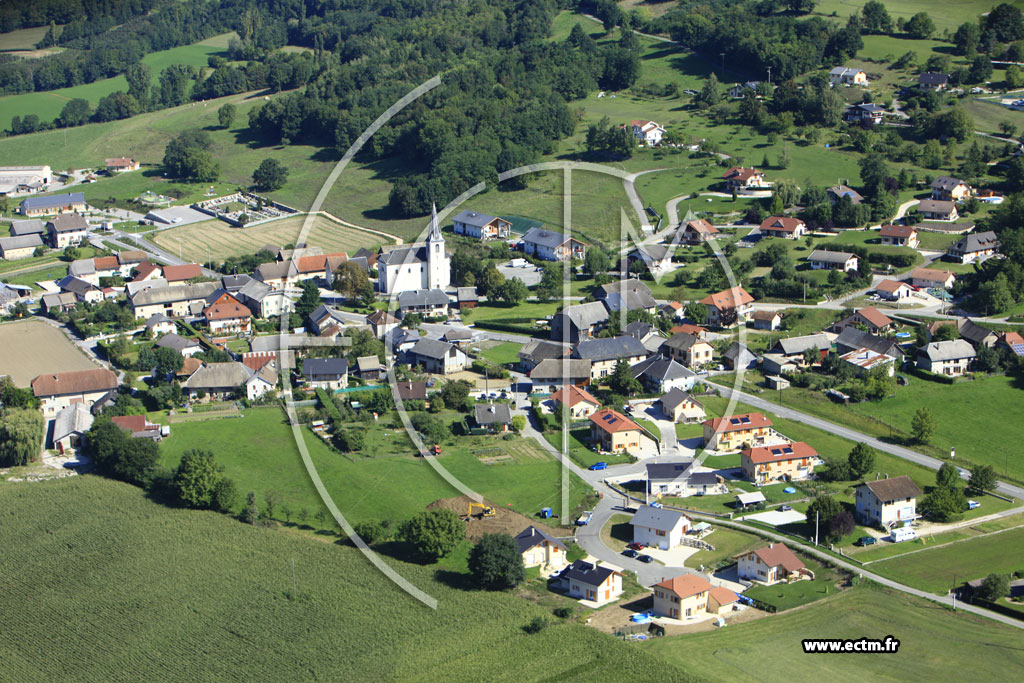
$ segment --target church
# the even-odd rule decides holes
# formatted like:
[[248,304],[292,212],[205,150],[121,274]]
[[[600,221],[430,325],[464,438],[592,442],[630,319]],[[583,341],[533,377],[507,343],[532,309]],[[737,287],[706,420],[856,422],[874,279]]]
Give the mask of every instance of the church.
[[416,290],[445,289],[450,285],[450,258],[445,250],[445,241],[441,233],[436,211],[436,207],[432,207],[432,215],[426,242],[418,242],[395,247],[380,254],[377,261],[378,273],[378,292],[387,295]]

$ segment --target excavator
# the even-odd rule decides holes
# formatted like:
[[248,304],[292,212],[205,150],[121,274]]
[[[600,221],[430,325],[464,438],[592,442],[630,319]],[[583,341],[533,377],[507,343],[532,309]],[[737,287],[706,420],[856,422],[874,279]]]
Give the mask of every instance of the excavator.
[[[480,503],[470,503],[468,507],[468,521],[474,519],[481,519],[495,516],[496,512],[494,508]],[[480,512],[475,512],[478,508]]]

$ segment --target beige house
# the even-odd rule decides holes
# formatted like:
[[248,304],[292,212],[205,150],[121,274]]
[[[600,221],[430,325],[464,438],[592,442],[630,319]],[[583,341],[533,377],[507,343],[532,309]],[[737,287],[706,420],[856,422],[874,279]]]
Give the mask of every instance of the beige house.
[[932,199],[946,201],[959,201],[971,196],[971,187],[967,182],[960,179],[948,176],[939,176],[931,183]]
[[0,257],[6,260],[16,260],[32,257],[36,249],[43,246],[43,242],[38,234],[27,235],[14,237],[0,238]]
[[78,246],[86,236],[89,228],[88,222],[83,216],[76,213],[59,215],[46,224],[48,240],[52,248],[63,249],[69,246]]
[[741,466],[745,479],[759,486],[780,481],[806,480],[812,476],[815,465],[820,464],[821,460],[817,452],[805,442],[795,442],[793,443],[755,447],[743,451],[741,457]]
[[533,526],[531,526],[514,536],[525,567],[541,566],[542,570],[551,570],[560,569],[568,564],[566,556],[568,549],[566,545]]
[[556,410],[560,410],[563,404],[568,406],[570,417],[576,420],[590,418],[600,407],[600,402],[587,391],[572,384],[568,384],[559,389],[552,397],[556,405]]
[[956,279],[954,274],[950,271],[922,267],[918,267],[911,271],[909,278],[910,282],[914,287],[951,289]]
[[560,576],[560,583],[571,597],[592,602],[599,606],[616,600],[622,593],[622,572],[618,568],[606,565],[598,565],[582,560],[578,560],[570,565]]
[[87,206],[83,193],[68,193],[41,197],[28,197],[19,204],[19,212],[23,215],[33,217],[37,216],[61,214],[62,213],[84,211]]
[[658,583],[653,587],[653,610],[655,615],[675,619],[684,619],[696,617],[708,612],[709,594],[713,586],[703,577],[692,574],[684,574]]
[[738,286],[712,294],[699,301],[708,309],[708,321],[709,325],[726,327],[736,323],[744,321],[753,308],[754,298],[741,287]]
[[40,399],[42,413],[45,418],[52,418],[59,412],[79,402],[89,408],[106,393],[116,389],[118,385],[117,377],[114,372],[104,369],[88,370],[39,375],[32,380],[30,385],[36,398]]
[[922,494],[921,490],[908,475],[866,482],[856,487],[856,516],[859,523],[887,528],[917,519],[919,516],[916,511],[916,498]]
[[760,171],[754,168],[732,167],[721,176],[726,183],[727,189],[732,190],[743,190],[748,188],[759,187],[764,183],[764,174]]
[[950,200],[925,199],[920,201],[917,210],[923,215],[925,219],[940,221],[955,221],[959,216],[955,202]]
[[834,333],[840,333],[845,329],[852,327],[857,328],[862,327],[872,334],[881,334],[895,327],[894,321],[875,307],[866,307],[857,311],[834,324],[833,329]]
[[737,558],[738,578],[769,585],[783,581],[788,582],[805,578],[813,579],[814,575],[794,553],[786,545],[779,543],[771,543],[767,546],[741,554]]
[[686,223],[681,229],[680,237],[678,241],[690,244],[701,244],[715,237],[719,232],[717,228],[705,219],[695,219]]
[[829,76],[829,81],[831,85],[852,85],[867,87],[869,83],[868,77],[864,71],[853,67],[838,66],[831,69]]
[[674,335],[663,343],[659,348],[660,353],[681,364],[692,369],[711,363],[713,358],[714,349],[711,344],[685,332],[681,332]]
[[739,602],[739,598],[736,593],[724,587],[717,586],[710,589],[708,597],[708,612],[719,615],[723,615],[732,610],[735,605]]
[[751,312],[749,318],[752,320],[754,329],[774,331],[780,328],[782,319],[780,314],[776,311],[761,310]]
[[881,244],[892,246],[905,246],[913,248],[917,247],[919,243],[917,229],[913,226],[888,224],[881,226],[880,233]]
[[697,401],[689,394],[675,386],[658,400],[664,415],[674,422],[692,423],[705,419],[706,413],[701,403]]
[[760,227],[760,233],[765,237],[774,237],[786,239],[800,239],[807,231],[806,224],[801,220],[797,218],[786,216],[772,216],[763,221]]
[[620,413],[607,408],[590,415],[589,420],[591,424],[591,438],[603,452],[616,453],[630,452],[637,454],[640,448],[640,441],[643,430],[638,424]]
[[760,413],[749,413],[706,420],[703,424],[705,448],[721,451],[728,451],[763,445],[766,439],[774,433],[771,420]]
[[215,282],[202,282],[193,284],[186,284],[147,289],[138,292],[130,298],[130,305],[136,319],[142,318],[147,319],[157,312],[172,318],[180,318],[200,315],[206,306],[206,301],[220,286]]

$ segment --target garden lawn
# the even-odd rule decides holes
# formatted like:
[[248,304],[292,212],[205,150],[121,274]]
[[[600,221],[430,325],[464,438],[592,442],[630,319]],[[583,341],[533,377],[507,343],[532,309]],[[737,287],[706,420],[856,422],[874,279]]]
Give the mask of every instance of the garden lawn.
[[760,537],[730,528],[716,526],[712,523],[714,531],[702,539],[714,546],[714,550],[701,550],[687,559],[686,564],[691,567],[703,567],[707,568],[732,564],[736,556],[744,552],[764,545],[764,541]]
[[633,529],[631,523],[632,515],[622,514],[613,514],[601,531],[601,538],[606,546],[618,552],[624,551],[626,544],[633,542]]
[[808,567],[815,571],[815,579],[776,584],[770,586],[756,585],[745,591],[744,595],[773,606],[779,612],[801,606],[821,599],[835,593],[838,589],[833,585],[837,579],[834,570],[816,564],[803,558]]
[[481,351],[480,355],[495,364],[504,367],[518,362],[518,353],[523,345],[515,342],[501,342],[501,343]]
[[[569,456],[577,465],[588,468],[598,462],[604,462],[610,465],[629,463],[636,461],[634,457],[625,453],[597,453],[590,448],[590,432],[589,428],[571,430],[568,436]],[[544,434],[545,439],[558,450],[562,450],[562,431]]]

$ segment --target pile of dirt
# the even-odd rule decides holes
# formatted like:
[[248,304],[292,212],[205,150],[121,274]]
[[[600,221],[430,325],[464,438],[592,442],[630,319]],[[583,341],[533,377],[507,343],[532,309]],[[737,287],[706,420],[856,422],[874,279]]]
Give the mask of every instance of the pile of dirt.
[[[507,508],[502,508],[486,500],[483,503],[495,508],[496,516],[483,518],[474,518],[466,524],[468,538],[475,541],[487,533],[504,533],[514,536],[531,525],[544,532],[556,537],[571,535],[571,530],[554,528]],[[472,500],[466,496],[461,496],[452,498],[440,499],[428,504],[427,509],[448,509],[463,517],[467,516],[468,507]]]

